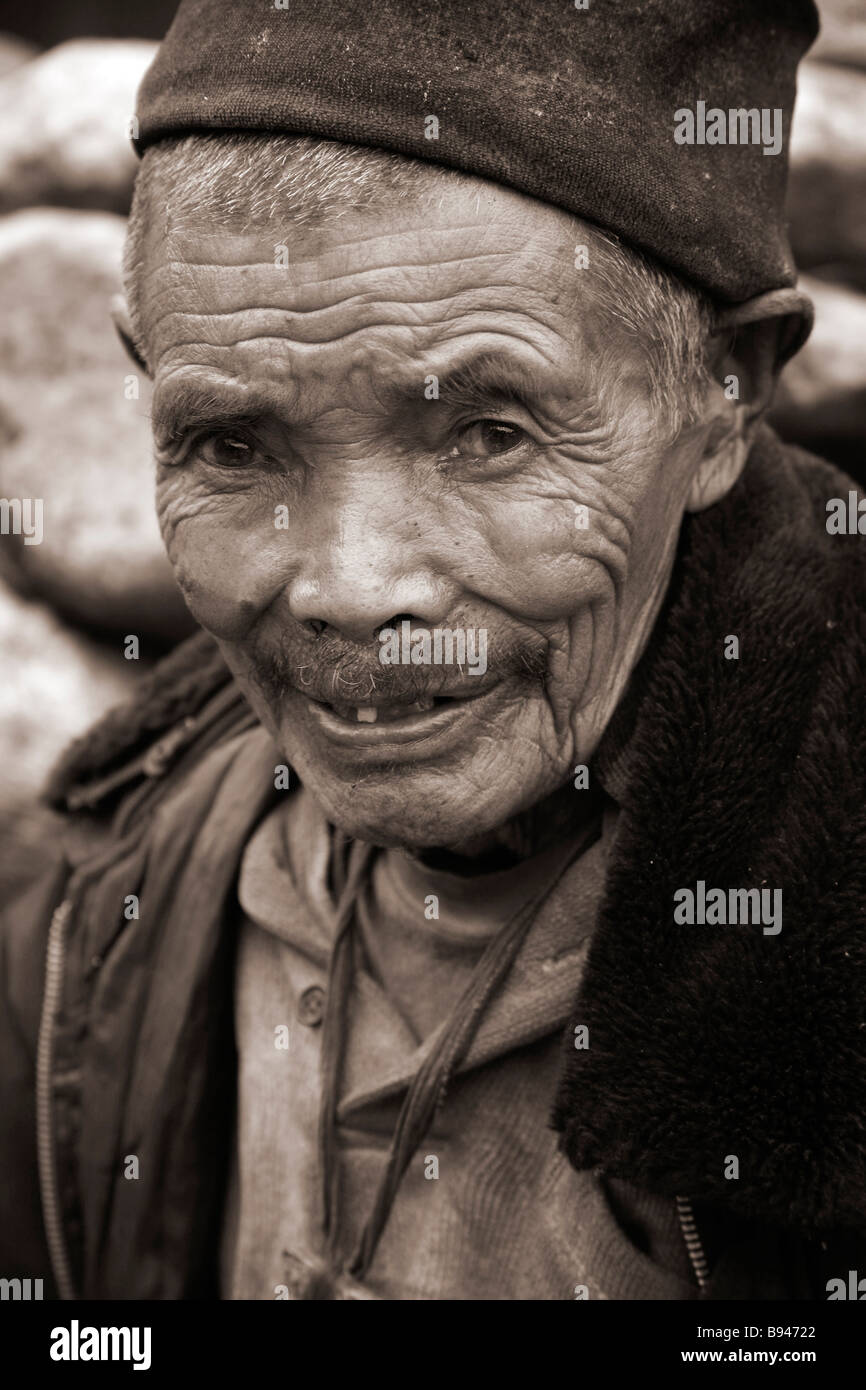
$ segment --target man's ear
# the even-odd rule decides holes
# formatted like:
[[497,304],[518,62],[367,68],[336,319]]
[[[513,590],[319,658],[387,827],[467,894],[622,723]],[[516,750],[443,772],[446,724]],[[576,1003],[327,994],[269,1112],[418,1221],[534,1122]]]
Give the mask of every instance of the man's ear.
[[707,414],[710,422],[701,459],[692,481],[686,509],[693,512],[703,510],[721,499],[733,487],[744,468],[756,430],[771,402],[781,367],[801,347],[810,333],[815,313],[810,299],[799,291],[783,288],[723,310],[718,316],[711,356],[713,375]]
[[123,294],[119,293],[112,296],[110,304],[111,317],[118,335],[129,357],[146,375],[150,375],[149,368],[137,348],[133,334],[131,319],[126,299]]

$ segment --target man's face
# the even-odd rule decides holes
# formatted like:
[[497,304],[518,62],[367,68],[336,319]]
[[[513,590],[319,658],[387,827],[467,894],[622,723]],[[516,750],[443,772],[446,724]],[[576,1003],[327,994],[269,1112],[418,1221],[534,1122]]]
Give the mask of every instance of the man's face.
[[[141,289],[142,320],[153,371],[158,513],[169,556],[191,611],[216,640],[255,710],[334,823],[374,843],[458,846],[497,827],[564,784],[593,752],[659,611],[700,446],[695,432],[671,445],[649,399],[642,349],[595,300],[592,266],[576,268],[574,224],[565,215],[516,193],[469,181],[415,207],[352,214],[293,235],[281,227],[243,234],[203,226],[168,239],[150,237]],[[379,631],[409,621],[411,634],[443,628],[486,631],[486,673],[450,664],[382,664]]]

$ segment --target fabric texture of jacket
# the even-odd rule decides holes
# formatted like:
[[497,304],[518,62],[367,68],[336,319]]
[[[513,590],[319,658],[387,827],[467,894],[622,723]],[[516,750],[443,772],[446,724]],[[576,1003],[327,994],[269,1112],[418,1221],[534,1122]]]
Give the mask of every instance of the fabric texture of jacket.
[[[564,1042],[551,1120],[572,1163],[618,1181],[680,1199],[702,1298],[826,1298],[826,1281],[866,1269],[866,729],[866,594],[862,537],[827,535],[825,503],[852,488],[847,476],[762,430],[740,482],[720,504],[685,519],[669,593],[651,640],[590,769],[619,803],[621,822],[587,966]],[[53,776],[49,796],[69,817],[43,878],[4,913],[2,935],[0,1265],[9,1276],[42,1277],[55,1297],[165,1299],[216,1297],[219,1241],[236,1092],[232,1002],[238,864],[251,831],[274,802],[275,748],[248,708],[210,637],[198,634],[146,677],[136,701],[113,712],[69,750]],[[673,894],[700,881],[710,887],[782,889],[783,930],[767,936],[759,925],[677,926]],[[588,1048],[572,1045],[577,1023],[589,1028]],[[126,1158],[138,1157],[138,1180],[124,1178]],[[738,638],[739,658],[725,657],[728,637]]]

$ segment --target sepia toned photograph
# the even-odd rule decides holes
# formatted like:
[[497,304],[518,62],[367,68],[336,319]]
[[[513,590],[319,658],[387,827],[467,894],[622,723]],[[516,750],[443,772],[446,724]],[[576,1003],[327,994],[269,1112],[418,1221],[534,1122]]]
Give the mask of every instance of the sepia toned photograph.
[[819,1305],[866,1301],[866,0],[144,0],[140,6],[83,0],[0,11],[0,1300],[50,1306],[32,1364],[114,1361],[159,1375],[159,1303],[225,1303],[224,1336],[260,1301],[569,1302],[575,1337],[662,1323],[666,1361],[821,1362]]

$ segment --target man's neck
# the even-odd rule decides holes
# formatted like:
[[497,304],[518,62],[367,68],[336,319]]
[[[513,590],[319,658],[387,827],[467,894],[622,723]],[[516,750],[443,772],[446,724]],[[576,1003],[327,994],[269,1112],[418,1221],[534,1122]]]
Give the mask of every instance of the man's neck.
[[432,847],[415,851],[412,856],[432,869],[470,876],[501,871],[515,866],[554,845],[571,839],[600,811],[601,795],[577,790],[568,782],[541,801],[517,815],[495,830],[448,847]]

